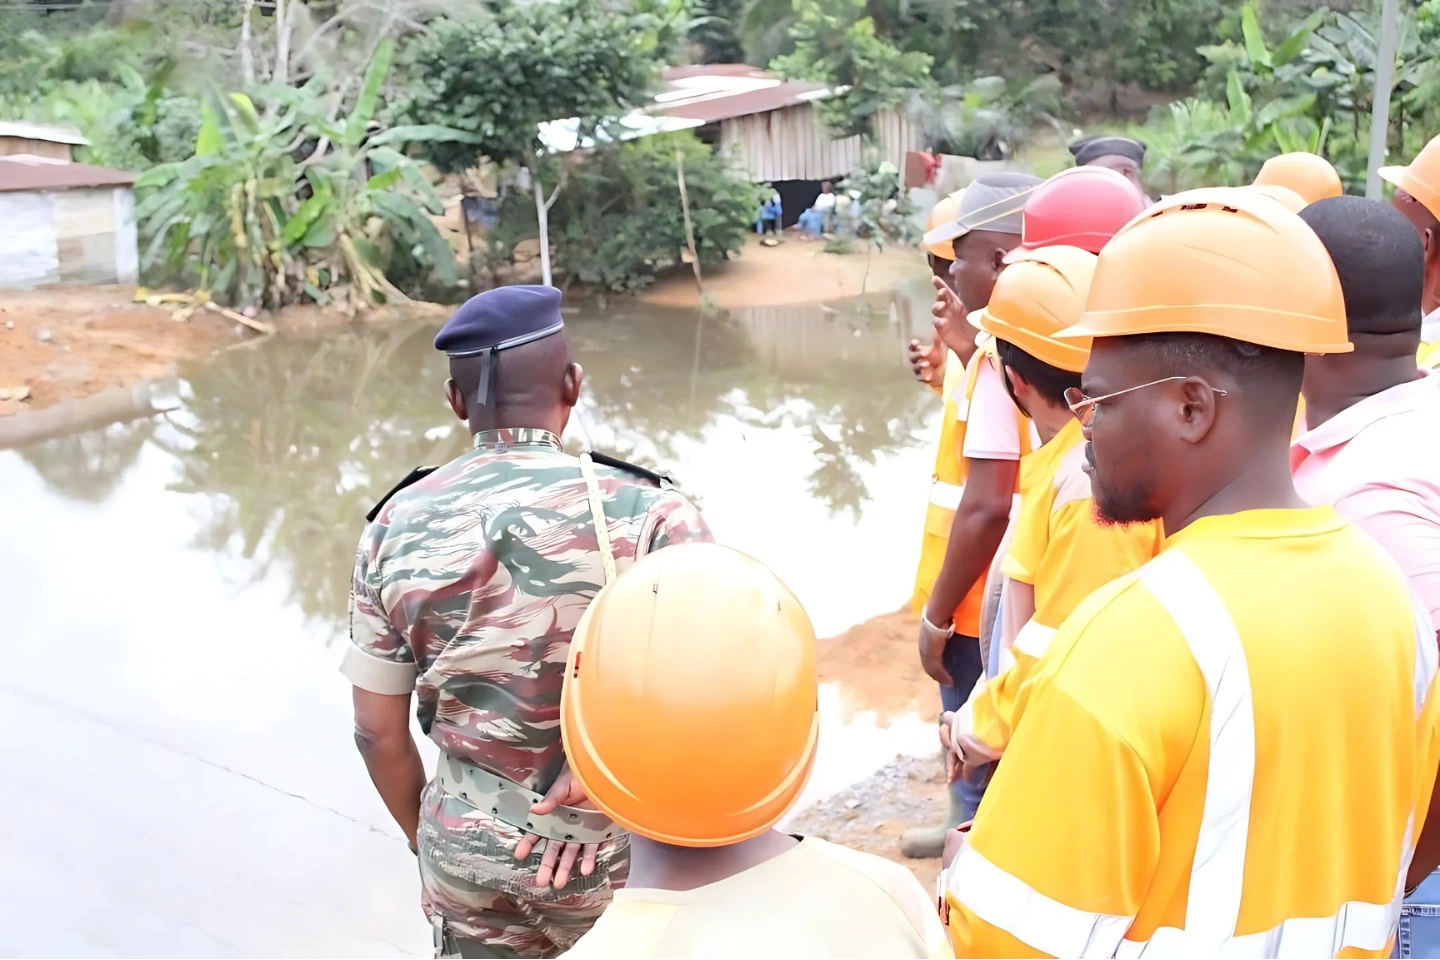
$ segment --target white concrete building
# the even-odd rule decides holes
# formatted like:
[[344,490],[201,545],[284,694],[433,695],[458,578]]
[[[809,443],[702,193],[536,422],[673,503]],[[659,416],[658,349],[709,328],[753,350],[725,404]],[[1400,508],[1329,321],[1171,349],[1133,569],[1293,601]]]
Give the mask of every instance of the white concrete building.
[[32,155],[0,156],[0,287],[30,287],[55,283],[134,283],[139,272],[133,185],[136,174]]

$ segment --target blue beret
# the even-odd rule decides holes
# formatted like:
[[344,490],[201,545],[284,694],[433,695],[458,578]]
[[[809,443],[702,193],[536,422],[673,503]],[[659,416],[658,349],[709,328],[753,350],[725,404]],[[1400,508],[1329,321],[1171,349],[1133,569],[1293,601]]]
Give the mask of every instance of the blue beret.
[[563,319],[560,311],[561,291],[551,286],[518,285],[500,287],[484,292],[466,301],[443,326],[434,339],[434,347],[452,357],[474,356],[489,351],[501,351],[555,334],[563,330]]

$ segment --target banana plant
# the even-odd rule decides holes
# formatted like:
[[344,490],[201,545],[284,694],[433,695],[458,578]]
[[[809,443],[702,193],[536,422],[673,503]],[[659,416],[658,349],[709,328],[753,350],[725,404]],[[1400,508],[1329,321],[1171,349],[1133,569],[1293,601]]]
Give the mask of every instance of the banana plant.
[[147,170],[136,185],[145,197],[136,211],[145,239],[142,262],[148,273],[195,283],[224,303],[275,307],[305,299],[323,302],[344,289],[353,309],[408,299],[386,274],[391,252],[403,244],[415,261],[431,267],[442,283],[455,284],[454,254],[429,217],[443,213],[443,203],[416,164],[402,152],[407,143],[443,140],[473,142],[474,134],[434,125],[374,129],[378,99],[393,56],[393,41],[378,46],[349,114],[336,118],[329,83],[318,76],[301,88],[267,85],[248,93],[208,94],[202,106],[202,122],[192,158]]

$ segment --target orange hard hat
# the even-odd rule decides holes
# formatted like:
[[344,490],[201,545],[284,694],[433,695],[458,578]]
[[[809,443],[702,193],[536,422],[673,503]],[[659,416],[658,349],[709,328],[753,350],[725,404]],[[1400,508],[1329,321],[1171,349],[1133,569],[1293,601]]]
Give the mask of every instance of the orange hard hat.
[[[941,226],[954,222],[959,218],[961,201],[964,194],[964,188],[942,198],[933,206],[927,219],[926,229],[927,233]],[[922,242],[921,246],[928,253],[943,260],[955,260],[953,241],[947,240],[942,242],[926,243]]]
[[[1252,184],[1232,187],[1206,187],[1189,190],[1183,194],[1187,203],[1208,202],[1213,201],[1223,203],[1236,196],[1245,197],[1262,198],[1275,201],[1291,213],[1298,213],[1309,204],[1298,194],[1289,188],[1271,184]],[[1166,197],[1160,204],[1166,206],[1171,203],[1172,197]]]
[[1291,188],[1277,184],[1261,184],[1257,183],[1246,187],[1234,188],[1236,189],[1249,190],[1269,197],[1279,202],[1288,210],[1293,213],[1298,213],[1308,205],[1307,201]]
[[1346,353],[1354,349],[1348,339],[1344,301],[1339,279],[1326,248],[1305,222],[1270,197],[1242,189],[1217,188],[1176,194],[1156,205],[1121,231],[1099,255],[1084,314],[1076,325],[1058,334],[1060,338],[1121,336],[1167,332],[1210,334],[1279,349],[1310,354]]
[[968,316],[971,324],[1001,340],[1008,341],[1042,362],[1069,372],[1082,372],[1088,360],[1091,343],[1087,338],[1056,340],[1054,334],[1077,323],[1084,310],[1097,259],[1094,253],[1072,246],[1048,246],[1023,252],[998,276],[987,307]]
[[1440,135],[1428,143],[1408,166],[1397,166],[1383,167],[1378,171],[1381,177],[1414,198],[1433,215],[1440,219]]
[[1255,180],[1253,185],[1262,186],[1273,185],[1288,188],[1300,196],[1307,205],[1322,199],[1339,196],[1344,193],[1343,185],[1334,167],[1320,156],[1305,151],[1276,155],[1265,162]]
[[1138,188],[1118,172],[1104,167],[1084,166],[1061,171],[1034,189],[1024,208],[1022,242],[1010,256],[1018,259],[1020,250],[1056,245],[1075,246],[1096,254],[1120,228],[1146,209],[1146,199]]
[[710,542],[668,546],[642,559],[601,591],[582,617],[572,640],[561,700],[561,731],[570,766],[592,802],[626,830],[664,843],[693,847],[725,846],[759,835],[774,825],[796,801],[812,770],[818,738],[816,639],[810,619],[793,593],[764,565],[739,551]]

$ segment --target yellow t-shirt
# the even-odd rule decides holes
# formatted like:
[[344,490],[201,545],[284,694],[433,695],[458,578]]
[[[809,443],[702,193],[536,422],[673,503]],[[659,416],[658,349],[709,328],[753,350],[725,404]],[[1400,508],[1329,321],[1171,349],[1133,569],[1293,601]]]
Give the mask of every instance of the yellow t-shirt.
[[961,710],[955,726],[958,733],[974,735],[995,755],[1004,751],[1018,718],[1015,708],[1020,690],[1062,622],[1095,589],[1137,569],[1161,551],[1163,536],[1159,521],[1123,526],[1101,524],[1095,515],[1089,476],[1083,471],[1084,445],[1080,422],[1073,419],[1047,442],[1022,461],[1022,503],[1002,571],[1008,578],[1034,586],[1035,612],[1032,620],[1019,629],[1006,670],[980,688]]
[[759,955],[792,958],[953,958],[953,954],[932,899],[907,869],[891,861],[810,837],[779,856],[723,880],[688,891],[628,888],[616,890],[613,901],[591,930],[565,956],[577,958],[729,958]]
[[1067,619],[1021,693],[1023,716],[963,849],[944,878],[952,939],[960,957],[1133,956],[1145,948],[1157,956],[1387,956],[1395,920],[1393,902],[1427,812],[1436,772],[1440,710],[1434,690],[1437,649],[1427,613],[1416,609],[1399,568],[1374,542],[1327,507],[1207,516],[1174,535],[1154,561],[1094,593]]

